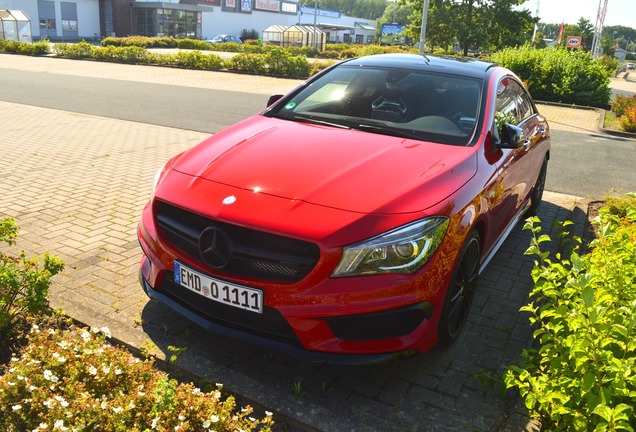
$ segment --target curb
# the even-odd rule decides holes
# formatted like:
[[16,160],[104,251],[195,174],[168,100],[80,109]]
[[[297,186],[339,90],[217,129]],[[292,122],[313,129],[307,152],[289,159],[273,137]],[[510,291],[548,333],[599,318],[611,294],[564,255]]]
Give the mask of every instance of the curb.
[[636,140],[636,133],[625,132],[613,129],[604,128],[605,117],[607,110],[602,108],[588,106],[584,106],[572,104],[568,104],[535,100],[534,103],[545,105],[558,107],[572,109],[578,109],[591,111],[595,111],[599,113],[599,120],[596,126],[597,131],[604,134],[609,135],[632,139]]

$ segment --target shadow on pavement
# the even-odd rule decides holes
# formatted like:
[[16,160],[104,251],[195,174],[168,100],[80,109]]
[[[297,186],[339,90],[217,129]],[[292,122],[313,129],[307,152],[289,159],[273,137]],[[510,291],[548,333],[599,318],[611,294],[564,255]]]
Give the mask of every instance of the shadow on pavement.
[[[143,329],[165,356],[170,357],[169,345],[189,348],[179,359],[180,367],[206,380],[223,383],[226,388],[288,419],[286,430],[467,430],[523,430],[528,420],[514,392],[502,393],[498,380],[506,366],[516,362],[523,348],[531,345],[531,331],[526,315],[519,313],[519,308],[528,302],[534,257],[523,255],[530,242],[531,233],[523,230],[520,223],[481,276],[479,287],[467,325],[459,339],[451,347],[436,347],[428,352],[392,363],[367,366],[339,366],[304,363],[277,352],[231,340],[205,331],[158,302],[149,300],[142,312]],[[581,235],[586,215],[582,208],[571,209],[544,201],[539,212],[543,233],[552,236],[551,252],[555,252],[560,246],[554,241],[557,237],[553,221],[569,219],[578,221],[570,230],[575,235]]]

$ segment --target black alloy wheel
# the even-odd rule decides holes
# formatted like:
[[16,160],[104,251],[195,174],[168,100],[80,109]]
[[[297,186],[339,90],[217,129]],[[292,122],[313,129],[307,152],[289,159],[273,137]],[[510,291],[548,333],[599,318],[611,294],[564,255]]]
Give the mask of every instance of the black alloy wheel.
[[467,319],[476,290],[480,265],[480,241],[477,232],[472,232],[468,237],[463,247],[446,294],[444,305],[438,328],[438,335],[440,343],[448,345],[457,339]]
[[531,198],[531,203],[525,216],[535,216],[541,203],[545,187],[547,172],[548,159],[546,158],[543,162],[540,172],[534,187]]

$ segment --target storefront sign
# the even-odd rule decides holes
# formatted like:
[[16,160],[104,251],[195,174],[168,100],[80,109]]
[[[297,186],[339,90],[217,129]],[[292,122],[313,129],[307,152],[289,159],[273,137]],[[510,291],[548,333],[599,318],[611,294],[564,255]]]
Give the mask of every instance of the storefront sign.
[[281,4],[281,12],[284,13],[290,14],[294,14],[294,15],[298,13],[298,4],[296,3],[283,2]]
[[251,13],[252,11],[252,0],[240,0],[240,11],[244,13]]
[[280,1],[278,0],[255,0],[255,2],[254,9],[275,12],[279,12],[280,10]]
[[[324,17],[336,18],[340,18],[341,16],[341,12],[339,11],[317,9],[316,14],[316,15]],[[302,15],[303,14],[310,15],[314,15],[314,8],[303,6],[301,6],[300,10]]]

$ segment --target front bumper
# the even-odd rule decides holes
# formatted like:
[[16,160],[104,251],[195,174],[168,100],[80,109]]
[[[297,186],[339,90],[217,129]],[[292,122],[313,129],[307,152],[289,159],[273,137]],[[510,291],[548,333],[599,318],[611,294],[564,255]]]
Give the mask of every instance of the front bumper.
[[[207,330],[217,334],[283,352],[299,360],[319,363],[347,365],[373,364],[387,362],[416,354],[418,351],[414,349],[401,350],[374,354],[345,354],[307,350],[290,339],[268,337],[253,331],[249,331],[230,325],[221,323],[213,318],[204,316],[171,296],[154,289],[150,285],[143,275],[143,264],[139,274],[139,281],[146,294],[152,299],[157,300],[168,306],[186,318]],[[427,303],[421,307],[427,311],[433,306]],[[144,260],[148,259],[144,256]]]

